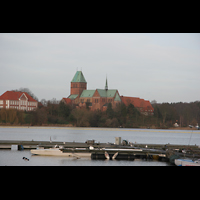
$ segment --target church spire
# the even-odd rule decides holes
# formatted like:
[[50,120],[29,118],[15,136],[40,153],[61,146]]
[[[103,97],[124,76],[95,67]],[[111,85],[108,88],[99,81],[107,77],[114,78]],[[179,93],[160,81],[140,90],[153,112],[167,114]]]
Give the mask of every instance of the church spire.
[[105,89],[107,92],[108,88],[107,77],[106,75],[106,80]]

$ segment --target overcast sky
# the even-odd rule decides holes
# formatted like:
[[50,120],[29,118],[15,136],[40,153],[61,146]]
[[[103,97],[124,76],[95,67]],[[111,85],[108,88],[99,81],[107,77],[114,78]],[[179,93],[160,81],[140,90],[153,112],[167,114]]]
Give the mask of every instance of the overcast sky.
[[59,100],[64,97],[68,97],[70,93],[70,83],[77,69],[82,71],[87,82],[87,89],[103,89],[105,86],[106,74],[108,79],[108,89],[118,89],[120,95],[136,97],[151,101],[155,99],[158,103],[167,102],[183,102],[200,101],[200,34],[182,34],[148,34],[122,33],[118,34],[114,33],[101,34],[70,34],[38,34],[0,33],[0,95],[8,90],[17,89],[21,87],[28,88],[37,96],[39,100],[44,99],[49,100],[53,98]]

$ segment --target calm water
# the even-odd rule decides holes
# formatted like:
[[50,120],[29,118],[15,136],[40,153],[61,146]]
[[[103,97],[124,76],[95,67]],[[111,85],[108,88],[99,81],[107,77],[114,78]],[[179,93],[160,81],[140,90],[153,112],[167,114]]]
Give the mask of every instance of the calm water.
[[[122,141],[124,138],[130,142],[144,143],[165,144],[169,143],[172,144],[182,144],[186,145],[190,143],[191,144],[200,146],[200,131],[198,130],[190,131],[192,130],[169,130],[147,129],[127,129],[105,128],[62,128],[58,127],[53,128],[39,127],[0,127],[0,140],[36,140],[49,141],[51,136],[52,141],[84,142],[89,139],[93,139],[99,142],[108,142],[115,143],[115,137],[122,137]],[[92,160],[89,158],[84,158],[78,159],[61,157],[45,156],[37,156],[31,155],[29,150],[18,151],[12,150],[0,150],[0,165],[9,165],[25,165],[23,166],[40,165],[67,166],[70,165],[80,166],[85,165],[91,166],[95,165],[106,166],[149,166],[155,166],[169,165],[165,162],[155,161],[148,161],[137,159],[133,161],[110,161]],[[29,161],[26,161],[21,158],[26,157],[30,159]]]

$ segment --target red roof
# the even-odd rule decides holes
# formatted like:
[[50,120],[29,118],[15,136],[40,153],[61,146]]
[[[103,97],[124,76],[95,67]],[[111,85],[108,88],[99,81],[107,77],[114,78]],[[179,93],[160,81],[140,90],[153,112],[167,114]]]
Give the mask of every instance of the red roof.
[[127,106],[131,103],[132,104],[137,108],[142,108],[143,112],[144,111],[152,110],[153,113],[154,109],[150,103],[149,101],[142,99],[134,97],[129,97],[121,96],[121,99],[123,103]]
[[73,101],[69,98],[63,98],[63,100],[64,100],[66,104],[71,104],[72,102]]
[[28,99],[28,101],[32,101],[37,102],[36,100],[32,98],[29,94],[25,92],[15,91],[7,91],[0,96],[0,100],[19,100],[19,98],[23,95],[21,94],[25,94]]

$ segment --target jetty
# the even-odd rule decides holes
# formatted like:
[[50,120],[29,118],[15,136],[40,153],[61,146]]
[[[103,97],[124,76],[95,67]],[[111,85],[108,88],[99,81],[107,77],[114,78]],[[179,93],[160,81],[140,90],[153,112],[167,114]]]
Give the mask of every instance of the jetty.
[[115,154],[115,160],[120,160],[149,159],[154,159],[167,162],[174,164],[174,160],[178,158],[191,158],[195,159],[200,158],[200,146],[195,145],[161,144],[144,144],[127,142],[126,140],[121,141],[121,137],[115,137],[115,143],[105,143],[95,142],[95,140],[88,140],[85,142],[76,142],[48,141],[37,141],[31,140],[33,141],[11,140],[0,140],[0,150],[3,149],[24,150],[26,149],[28,150],[40,148],[48,149],[49,148],[53,148],[56,146],[60,146],[60,150],[64,153],[91,153],[91,159],[106,159],[105,152],[107,152],[111,160]]

